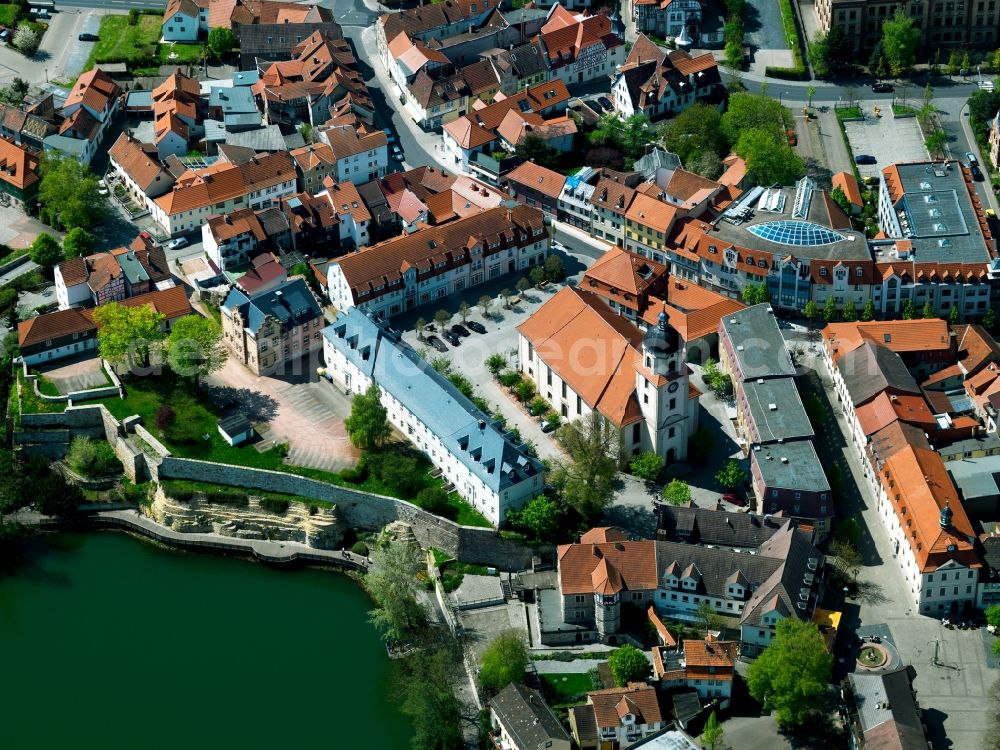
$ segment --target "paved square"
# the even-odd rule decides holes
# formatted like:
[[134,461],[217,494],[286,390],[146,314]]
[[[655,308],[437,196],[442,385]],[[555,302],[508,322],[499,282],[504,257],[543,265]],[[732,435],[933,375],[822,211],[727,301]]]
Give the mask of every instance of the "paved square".
[[62,394],[110,385],[110,381],[103,369],[101,359],[92,352],[68,361],[63,360],[56,366],[39,366],[39,371],[44,377],[55,385]]
[[929,159],[916,118],[896,118],[891,115],[891,99],[874,103],[881,107],[882,117],[877,119],[872,112],[873,102],[866,102],[862,110],[865,117],[864,121],[848,122],[844,124],[853,156],[864,154],[874,156],[878,162],[873,165],[858,165],[859,174],[863,177],[878,175],[883,168],[895,163],[925,161]]

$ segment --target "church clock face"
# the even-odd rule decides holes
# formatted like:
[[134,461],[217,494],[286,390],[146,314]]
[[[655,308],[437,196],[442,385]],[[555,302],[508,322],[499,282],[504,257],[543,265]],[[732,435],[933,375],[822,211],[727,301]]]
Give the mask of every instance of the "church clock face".
[[677,381],[673,381],[675,382],[671,382],[668,386],[668,392],[673,393],[678,389],[679,385]]

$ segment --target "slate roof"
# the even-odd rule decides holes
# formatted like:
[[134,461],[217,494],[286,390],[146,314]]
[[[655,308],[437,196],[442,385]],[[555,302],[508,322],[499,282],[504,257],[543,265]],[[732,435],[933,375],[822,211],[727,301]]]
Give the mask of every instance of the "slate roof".
[[855,409],[886,390],[920,396],[921,391],[898,354],[884,347],[867,342],[853,350],[842,355],[836,362]]
[[482,412],[445,377],[436,371],[416,352],[394,334],[380,327],[358,308],[354,307],[340,313],[334,323],[323,330],[326,340],[364,373],[401,403],[435,434],[450,453],[493,492],[500,492],[542,472],[543,468],[538,460],[529,456],[494,425],[489,415]]
[[516,744],[516,747],[525,750],[533,750],[544,747],[545,742],[555,740],[570,741],[570,737],[538,691],[517,683],[511,683],[490,701],[490,708],[501,725]]
[[727,510],[690,506],[675,506],[665,502],[657,502],[655,506],[657,517],[657,540],[672,541],[737,548],[756,548],[784,527],[792,523],[788,518],[768,517],[750,513],[735,513]]
[[876,674],[856,672],[848,676],[853,692],[854,702],[866,747],[870,750],[926,750],[928,742],[922,727],[920,711],[912,693],[910,673],[910,667],[903,667],[891,672]]
[[235,414],[230,416],[222,418],[218,420],[218,428],[231,438],[245,434],[253,429],[251,422],[242,414]]
[[322,310],[303,278],[297,278],[288,281],[277,288],[251,298],[235,287],[231,289],[221,308],[226,311],[239,309],[247,328],[251,333],[256,334],[267,317],[275,318],[281,323],[283,330],[304,324],[322,316]]

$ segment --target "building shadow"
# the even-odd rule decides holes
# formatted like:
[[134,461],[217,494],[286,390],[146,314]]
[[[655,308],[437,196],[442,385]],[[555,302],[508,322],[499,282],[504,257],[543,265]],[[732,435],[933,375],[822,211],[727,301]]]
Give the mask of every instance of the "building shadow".
[[948,738],[944,728],[944,722],[949,716],[937,708],[923,708],[923,720],[929,744],[934,750],[947,750],[954,747],[954,743]]

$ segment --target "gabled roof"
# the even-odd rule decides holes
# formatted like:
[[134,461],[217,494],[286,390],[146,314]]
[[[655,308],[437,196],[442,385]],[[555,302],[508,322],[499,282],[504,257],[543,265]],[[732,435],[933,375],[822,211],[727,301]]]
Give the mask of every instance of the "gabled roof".
[[278,287],[252,298],[247,297],[243,292],[234,287],[230,291],[221,308],[225,314],[232,315],[233,311],[239,310],[245,328],[255,335],[267,318],[276,319],[285,330],[301,325],[322,317],[322,310],[303,278],[293,278]]
[[1000,347],[989,332],[982,325],[966,324],[953,326],[957,345],[957,354],[961,368],[967,377],[977,372],[990,363],[1000,363]]
[[295,165],[288,153],[271,153],[252,158],[249,162],[234,164],[221,161],[201,170],[188,170],[181,174],[171,191],[156,199],[156,203],[170,216],[184,211],[200,208],[296,179]]
[[36,184],[40,179],[37,171],[39,164],[39,154],[23,145],[18,145],[6,138],[0,138],[0,180],[9,184],[20,190],[24,190]]
[[516,743],[516,747],[531,750],[544,747],[546,742],[557,740],[570,743],[570,737],[538,691],[517,683],[511,683],[490,700],[489,706],[493,714],[509,736]]
[[656,690],[650,685],[636,683],[624,688],[617,688],[588,692],[588,702],[593,708],[598,728],[617,728],[623,725],[623,719],[628,714],[634,715],[636,724],[656,724],[665,720],[660,710]]
[[921,391],[898,354],[890,349],[867,342],[857,348],[842,355],[836,363],[855,408],[866,403],[881,392],[887,390],[899,394],[921,395]]
[[565,175],[532,162],[526,161],[507,174],[506,179],[510,182],[525,186],[554,199],[558,199],[567,179]]
[[155,155],[155,148],[147,151],[145,145],[123,132],[109,151],[109,156],[138,186],[142,191],[147,191],[156,183],[172,184],[175,180],[162,165]]
[[833,323],[827,325],[822,333],[826,345],[835,360],[842,355],[855,349],[866,341],[876,344],[901,354],[933,350],[949,350],[952,344],[947,322],[940,318],[906,320]]
[[121,88],[105,73],[98,68],[94,68],[80,76],[76,83],[70,91],[63,105],[64,110],[80,103],[97,112],[104,112],[108,110],[113,102],[122,92]]
[[[621,427],[641,419],[641,410],[636,393],[636,368],[640,366],[642,334],[627,318],[617,315],[602,299],[591,293],[577,288],[565,287],[547,301],[527,320],[518,326],[518,333],[532,344],[538,356],[592,409],[596,409],[614,424]],[[591,346],[581,349],[574,344],[583,339],[593,342]]]
[[843,192],[845,196],[852,205],[859,207],[863,207],[863,201],[860,189],[857,180],[852,173],[845,172],[837,172],[832,177],[832,185],[833,189],[840,188]]
[[608,250],[587,269],[581,281],[581,286],[591,279],[623,292],[638,296],[643,294],[652,285],[667,275],[667,266],[627,250],[618,245]]

